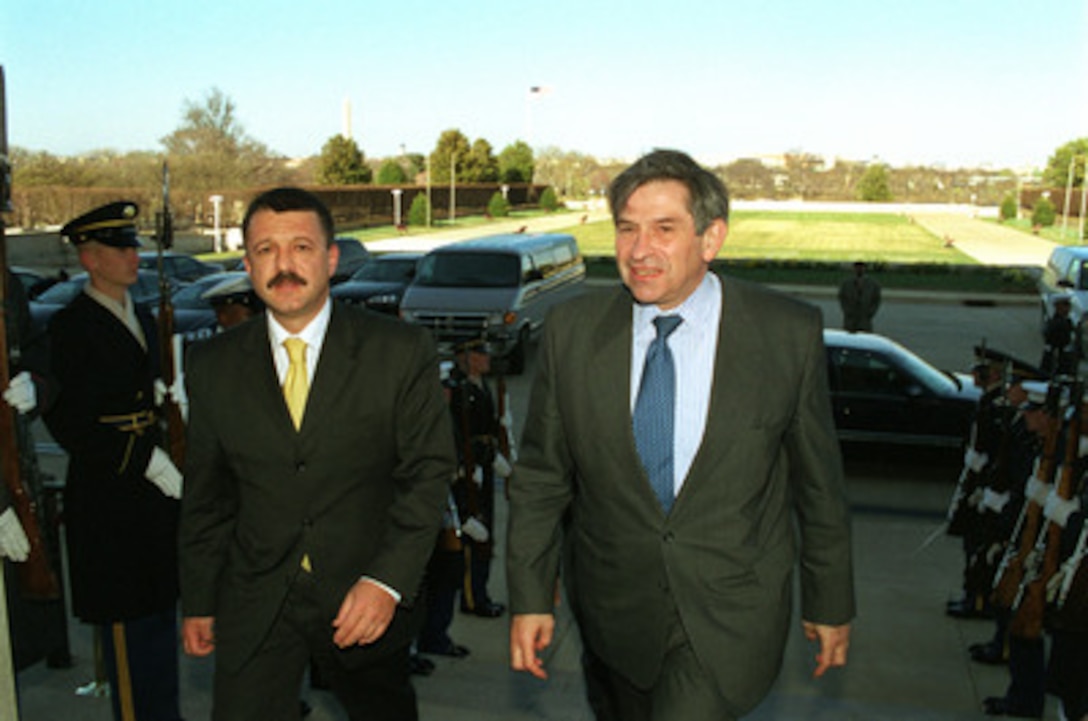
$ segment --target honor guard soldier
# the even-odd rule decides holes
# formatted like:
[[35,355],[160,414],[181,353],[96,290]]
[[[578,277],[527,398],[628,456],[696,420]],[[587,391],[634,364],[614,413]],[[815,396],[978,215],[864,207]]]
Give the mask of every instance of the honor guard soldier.
[[510,465],[497,454],[499,422],[493,395],[485,376],[490,372],[490,348],[484,339],[473,339],[459,345],[456,350],[456,366],[450,374],[451,393],[450,403],[457,446],[462,471],[458,492],[463,528],[482,525],[486,532],[465,533],[466,561],[460,611],[486,618],[494,618],[503,614],[505,606],[492,600],[487,590],[493,549],[496,463]]
[[210,303],[216,315],[219,330],[227,330],[247,320],[264,309],[264,305],[255,292],[248,274],[241,272],[232,275],[203,293],[202,298]]
[[135,305],[128,289],[136,282],[138,269],[137,204],[117,201],[89,212],[64,225],[60,233],[73,245],[90,279],[82,292],[54,316],[49,325],[51,375],[58,385],[56,399],[44,416],[50,432],[69,455],[64,499],[72,610],[79,619],[95,626],[100,636],[114,716],[119,721],[171,721],[179,718],[177,600],[178,596],[177,527],[182,476],[160,444],[162,433],[156,406],[155,383],[160,374],[157,330],[149,309]]
[[1071,316],[1072,302],[1069,294],[1063,294],[1055,297],[1053,301],[1053,312],[1045,324],[1043,333],[1044,347],[1040,366],[1049,376],[1068,376],[1076,373],[1079,337],[1080,333]]

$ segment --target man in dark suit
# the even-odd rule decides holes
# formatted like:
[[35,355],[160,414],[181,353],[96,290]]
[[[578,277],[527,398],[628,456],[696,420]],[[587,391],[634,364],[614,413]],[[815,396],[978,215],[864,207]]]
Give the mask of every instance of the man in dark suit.
[[850,536],[840,457],[830,410],[820,312],[769,290],[707,272],[727,233],[728,197],[722,182],[679,151],[654,151],[616,178],[609,193],[616,229],[616,258],[624,286],[584,296],[556,309],[547,320],[517,469],[511,482],[508,564],[512,617],[510,658],[513,668],[546,677],[540,653],[552,640],[554,591],[561,557],[573,608],[594,670],[595,693],[607,699],[606,715],[627,720],[734,720],[755,706],[769,689],[780,667],[791,610],[791,577],[800,555],[803,625],[806,636],[820,643],[815,676],[845,663],[854,604]]
[[298,690],[311,656],[352,719],[416,719],[417,713],[408,667],[409,646],[424,616],[416,605],[420,582],[440,526],[448,482],[455,472],[452,431],[440,384],[436,351],[426,331],[385,316],[330,302],[329,281],[338,261],[331,215],[314,195],[296,188],[280,188],[263,193],[252,202],[243,221],[246,269],[268,313],[193,347],[186,367],[190,413],[180,547],[185,651],[200,656],[216,651],[213,719],[266,721],[298,718]]
[[50,372],[57,385],[56,398],[43,416],[51,434],[68,454],[64,509],[72,609],[77,618],[96,625],[107,669],[116,720],[172,721],[179,718],[177,624],[177,526],[181,476],[162,447],[154,387],[160,374],[156,324],[147,308],[135,305],[127,289],[137,281],[139,244],[135,223],[137,204],[121,201],[90,211],[67,224],[60,232],[75,246],[89,279],[86,289],[50,320]]

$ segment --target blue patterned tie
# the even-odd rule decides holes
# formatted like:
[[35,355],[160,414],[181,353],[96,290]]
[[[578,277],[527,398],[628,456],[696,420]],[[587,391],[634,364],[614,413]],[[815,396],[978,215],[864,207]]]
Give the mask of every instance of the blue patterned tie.
[[657,336],[648,348],[633,417],[633,428],[636,446],[652,487],[666,513],[670,511],[674,498],[673,458],[674,436],[675,372],[672,355],[667,343],[668,337],[682,323],[682,317],[675,315],[657,316],[654,321],[657,331]]

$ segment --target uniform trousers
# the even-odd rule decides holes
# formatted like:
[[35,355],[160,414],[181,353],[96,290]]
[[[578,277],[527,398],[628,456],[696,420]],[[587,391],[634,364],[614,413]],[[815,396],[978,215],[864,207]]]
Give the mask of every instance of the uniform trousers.
[[343,654],[332,642],[334,630],[327,615],[322,613],[313,576],[301,571],[290,588],[282,609],[265,639],[252,657],[238,670],[226,671],[217,664],[214,677],[212,720],[217,721],[296,721],[300,718],[299,695],[305,671],[312,660],[352,721],[417,721],[416,696],[409,675],[409,643],[374,659],[354,659],[349,663],[338,657]]
[[108,624],[98,624],[104,661],[111,690],[110,698],[115,721],[177,721],[181,718],[179,706],[179,675],[177,613],[174,606],[145,617]]

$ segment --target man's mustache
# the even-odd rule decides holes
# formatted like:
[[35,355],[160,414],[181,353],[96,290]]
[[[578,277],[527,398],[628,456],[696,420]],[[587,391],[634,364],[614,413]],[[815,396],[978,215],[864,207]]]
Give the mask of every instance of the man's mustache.
[[279,273],[275,276],[267,283],[267,287],[270,289],[284,282],[290,282],[305,286],[308,282],[300,276],[290,271],[284,271]]

